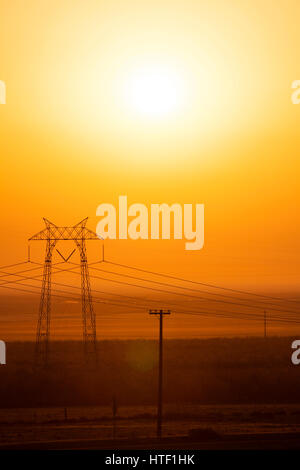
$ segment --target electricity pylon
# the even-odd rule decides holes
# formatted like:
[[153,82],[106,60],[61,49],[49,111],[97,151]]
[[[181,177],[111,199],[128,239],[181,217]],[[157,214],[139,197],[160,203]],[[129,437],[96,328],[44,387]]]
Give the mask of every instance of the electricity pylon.
[[49,357],[50,327],[51,311],[51,289],[52,257],[53,251],[58,241],[63,240],[74,240],[80,255],[81,277],[82,311],[83,337],[85,355],[88,360],[91,359],[97,360],[96,320],[92,299],[89,274],[87,259],[86,240],[99,240],[99,237],[92,231],[86,228],[87,218],[84,219],[77,224],[71,227],[63,226],[57,226],[48,220],[44,218],[46,228],[30,238],[29,241],[46,241],[46,250],[44,266],[37,328],[36,341],[36,347],[35,352],[37,365],[47,365]]

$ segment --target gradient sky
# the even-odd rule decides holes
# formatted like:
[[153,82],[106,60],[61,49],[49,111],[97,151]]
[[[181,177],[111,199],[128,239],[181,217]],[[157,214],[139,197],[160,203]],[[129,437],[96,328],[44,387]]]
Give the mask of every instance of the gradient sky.
[[[43,228],[42,216],[59,225],[72,225],[89,215],[89,228],[96,230],[96,207],[103,202],[117,204],[119,195],[128,195],[128,203],[205,203],[205,248],[198,252],[184,251],[184,241],[108,241],[105,254],[111,260],[232,287],[240,287],[263,292],[297,293],[299,282],[300,245],[299,238],[299,157],[300,107],[291,103],[292,81],[300,79],[299,44],[299,0],[212,1],[208,2],[186,0],[118,1],[10,1],[0,0],[0,77],[7,85],[7,104],[0,106],[1,189],[0,265],[23,261],[27,255],[27,238]],[[181,82],[181,101],[175,111],[159,117],[140,115],[126,91],[132,76],[145,67],[163,67]],[[32,246],[32,257],[42,261],[42,249]],[[97,259],[102,252],[91,248],[91,259]]]

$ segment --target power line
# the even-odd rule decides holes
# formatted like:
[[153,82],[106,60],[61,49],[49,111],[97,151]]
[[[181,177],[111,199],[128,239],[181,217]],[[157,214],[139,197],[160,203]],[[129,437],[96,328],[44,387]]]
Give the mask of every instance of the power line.
[[[191,315],[221,317],[248,320],[252,320],[261,319],[261,315],[253,313],[231,312],[218,312],[220,311],[201,312],[193,310],[185,311],[176,309],[174,312]],[[242,306],[248,308],[261,308],[257,305],[251,306],[251,305],[229,302],[213,299],[194,296],[161,289],[124,282],[98,276],[91,276],[91,277],[104,280],[110,282],[127,285],[140,288],[157,291],[174,295],[187,296],[197,300],[216,301],[226,304],[230,304]],[[173,288],[181,288],[185,290],[191,290],[197,292],[201,291],[180,286],[174,286],[169,284],[119,273],[109,271],[96,268],[91,268],[93,269],[115,275],[132,278],[144,282],[153,282],[157,284],[170,286]],[[117,263],[107,262],[107,263],[129,268],[148,273],[165,277],[174,278],[185,282],[189,282],[202,285],[202,283],[185,279],[145,270],[127,265],[122,265]],[[125,308],[132,308],[142,310],[146,309],[146,305],[129,304],[112,302],[109,298],[109,301],[101,300],[97,298],[94,302],[114,305]],[[3,277],[12,275],[21,277],[27,280],[37,280],[41,275],[31,277],[25,276],[20,276],[20,274],[40,269],[42,265],[39,263],[30,262],[39,265],[38,267],[20,271],[15,273],[4,273]],[[297,320],[290,317],[275,316],[269,317],[271,321],[290,323],[300,323]],[[142,300],[138,297],[129,296],[93,289],[90,290],[104,294],[132,299],[142,302]],[[4,288],[9,288],[6,283],[19,284],[36,289],[38,287],[22,283],[18,280],[12,281],[4,281],[0,286]],[[75,267],[68,269],[62,269],[56,268],[55,273],[64,272],[68,272],[79,275],[79,273],[73,270],[81,266],[77,263]],[[266,298],[277,299],[281,301],[286,300],[268,296],[263,296],[256,294],[242,291],[238,291],[234,289],[222,288],[224,289]],[[80,288],[78,287],[56,282],[53,284],[71,288]],[[35,294],[37,292],[25,289],[12,288],[12,289]],[[12,267],[28,263],[28,261],[5,266],[8,267]],[[147,307],[150,302],[161,302],[156,299],[147,299]],[[68,298],[74,300],[74,297],[55,294],[58,297]],[[298,312],[287,310],[283,311],[286,312],[298,314]],[[56,292],[68,293],[68,291],[58,290],[57,288]],[[272,309],[273,311],[284,312],[279,309]],[[95,264],[103,262],[103,260],[92,263]],[[64,262],[59,262],[54,265],[64,264]],[[219,288],[221,286],[214,286],[210,285],[210,287]],[[210,295],[216,295],[218,294],[207,293]],[[3,265],[1,268],[6,268]]]
[[[97,268],[91,268],[91,269],[112,274],[119,276],[122,276],[138,280],[145,282],[153,283],[168,286],[174,288],[180,288],[186,290],[192,290],[198,292],[197,290],[186,288],[165,283],[162,283],[158,281],[149,280],[115,272],[111,272]],[[199,296],[194,296],[190,294],[179,294],[181,293],[171,291],[154,288],[147,286],[141,286],[136,284],[128,283],[123,282],[111,279],[110,282],[121,283],[127,285],[131,285],[135,287],[147,289],[171,294],[176,295],[199,299]],[[202,297],[203,300],[208,300],[208,301],[221,303],[245,307],[250,308],[260,309],[263,307],[260,305],[249,305],[238,302],[234,302],[217,299],[213,299]],[[290,310],[284,309],[285,312],[297,314],[300,312],[294,310]],[[283,311],[279,308],[270,307],[269,310],[278,311]],[[104,278],[99,276],[90,276],[95,277],[104,280],[108,280]]]
[[[217,289],[234,292],[241,294],[274,300],[285,302],[300,303],[298,300],[292,299],[286,299],[278,297],[262,294],[241,290],[226,287],[197,281],[163,273],[156,272],[149,270],[147,270],[133,266],[114,262],[105,260],[100,260],[93,263],[89,263],[89,267],[94,264],[103,263],[110,264],[150,274],[163,277],[177,280],[194,284],[201,285],[212,288]],[[7,268],[29,263],[34,263],[43,266],[42,264],[31,261],[26,260],[26,261],[4,266],[0,266],[0,270],[3,268]],[[18,273],[8,273],[5,275],[13,275]],[[218,295],[216,294],[210,293],[206,291],[205,292],[211,295]],[[60,262],[53,265],[64,263]],[[181,286],[177,286],[175,287],[181,288]],[[150,280],[144,280],[150,282]],[[5,276],[0,276],[1,277],[6,277]]]
[[272,296],[246,291],[235,289],[217,285],[206,283],[201,282],[175,276],[143,269],[128,265],[117,263],[110,261],[105,260],[104,263],[110,264],[146,273],[181,281],[213,288],[222,290],[229,291],[241,294],[253,296],[274,300],[278,300],[284,302],[288,301],[289,302],[298,303],[299,305],[299,300],[290,299],[286,299],[279,297]]
[[0,266],[0,269],[3,269],[1,268],[5,269],[10,267],[19,266],[17,265],[27,264],[28,262],[28,260],[25,261],[16,263],[8,265],[2,266]]
[[[70,269],[57,269],[56,273],[57,272],[62,272],[66,271],[70,272],[70,271],[75,274],[81,274],[74,271],[75,267]],[[103,279],[107,281],[117,282],[119,283],[122,281],[115,281],[110,279],[97,276],[90,276],[96,278]],[[37,278],[42,276],[40,275],[32,277],[21,276],[24,277],[22,278],[35,280]],[[79,288],[76,286],[72,286],[65,284],[60,283],[56,283],[57,285],[61,285],[66,287],[75,288]],[[136,297],[130,296],[122,296],[124,297],[131,298],[140,301],[140,299]],[[92,289],[93,291],[107,294],[107,292],[94,289]],[[8,282],[12,283],[16,283],[21,281],[19,280],[15,281],[8,281]],[[150,301],[153,302],[158,302],[158,300],[151,299]],[[275,311],[281,312],[281,310],[279,309],[272,309]],[[242,305],[249,308],[251,306],[244,305]],[[147,288],[146,286],[139,286],[137,287],[142,287]],[[246,315],[245,314],[245,313],[240,312],[240,314]],[[130,284],[128,285],[135,286],[135,284],[134,284]],[[108,293],[111,295],[115,295],[117,294]],[[142,279],[138,278],[138,279],[143,281],[145,279]],[[169,293],[171,292],[169,291],[163,291],[165,292]],[[215,313],[219,313],[217,312],[211,312],[212,314]],[[190,297],[194,298],[198,297],[192,296]],[[290,312],[293,313],[297,314],[297,312]],[[212,299],[205,299],[209,301]],[[122,295],[118,294],[116,295],[120,296]],[[256,305],[255,308],[259,308]],[[159,291],[162,291],[160,288]],[[60,264],[62,263],[58,263],[56,264]],[[152,291],[152,288],[148,288],[151,289]],[[171,293],[174,294],[172,291]],[[236,314],[235,312],[232,313]],[[29,271],[31,270],[26,270]],[[183,294],[178,294],[181,295]]]
[[[187,311],[176,309],[173,312],[181,314],[195,315],[203,317],[216,317],[236,319],[245,320],[250,320],[261,321],[262,315],[255,314],[251,314],[231,313],[211,312]],[[128,304],[122,303],[112,302],[111,300],[107,301],[94,298],[93,301],[97,303],[112,305],[125,308],[132,308],[140,310],[144,312],[149,305],[149,303],[142,305],[133,304],[127,303]],[[297,325],[300,321],[288,318],[285,318],[277,316],[269,317],[273,322],[296,323]],[[23,291],[27,293],[32,293],[37,294],[37,291],[31,291],[27,289],[23,289],[5,286],[0,286],[8,289]],[[72,300],[80,300],[80,297],[68,296],[64,295],[54,294],[55,296]],[[39,289],[38,287],[32,286],[27,284],[21,283],[21,285],[27,286],[31,288]],[[64,293],[69,293],[66,291],[57,289],[54,291]]]

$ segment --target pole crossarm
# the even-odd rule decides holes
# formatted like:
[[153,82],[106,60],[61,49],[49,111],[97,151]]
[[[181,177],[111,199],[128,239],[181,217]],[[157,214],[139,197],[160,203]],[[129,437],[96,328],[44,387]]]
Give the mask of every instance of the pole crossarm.
[[84,219],[77,224],[73,226],[58,226],[54,224],[48,220],[44,218],[44,222],[46,226],[46,228],[29,238],[29,241],[40,240],[83,240],[81,239],[90,240],[96,240],[103,239],[94,232],[86,227],[87,218]]
[[165,315],[166,314],[171,314],[171,311],[169,310],[164,310],[150,309],[149,312],[149,314],[159,314],[157,315],[161,314]]

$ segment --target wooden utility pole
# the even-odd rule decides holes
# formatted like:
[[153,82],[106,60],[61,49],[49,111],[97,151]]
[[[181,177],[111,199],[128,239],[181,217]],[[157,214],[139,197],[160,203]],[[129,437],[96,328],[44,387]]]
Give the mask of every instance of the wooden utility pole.
[[264,336],[266,339],[267,335],[267,321],[266,310],[264,310]]
[[159,325],[160,323],[159,330],[159,365],[158,388],[158,392],[157,413],[157,437],[161,439],[162,431],[162,414],[163,392],[163,316],[167,314],[171,314],[171,310],[149,310],[149,315],[159,315]]

